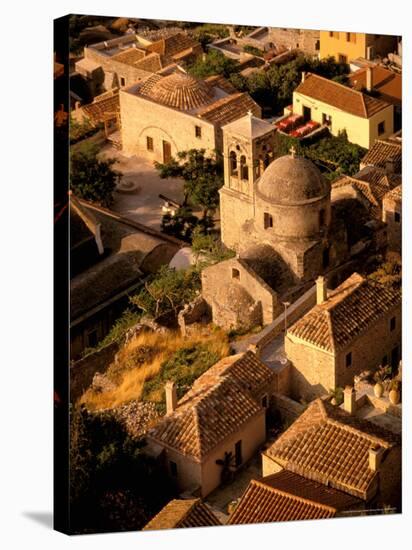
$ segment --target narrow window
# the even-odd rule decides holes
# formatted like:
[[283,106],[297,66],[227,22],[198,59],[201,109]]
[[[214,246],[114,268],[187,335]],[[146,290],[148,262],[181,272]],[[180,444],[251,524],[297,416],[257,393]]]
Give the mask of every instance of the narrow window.
[[152,151],[153,151],[153,138],[148,136],[146,138],[147,150]]
[[390,331],[396,330],[395,329],[396,325],[396,318],[394,317],[393,316],[390,320]]
[[246,158],[243,154],[240,158],[240,162],[241,178],[243,180],[248,180],[248,167],[246,163]]
[[340,54],[339,53],[338,58],[339,63],[343,64],[347,64],[348,59],[346,55],[342,54]]
[[330,261],[330,257],[329,248],[325,248],[322,253],[322,261],[323,269],[326,269],[329,265]]
[[378,135],[382,135],[385,131],[385,122],[383,121],[378,124]]
[[170,468],[170,472],[172,476],[173,477],[177,477],[178,474],[177,469],[177,464],[175,462],[171,461],[169,462]]
[[401,218],[400,213],[396,212],[394,214],[394,220],[396,223],[400,223]]
[[315,45],[315,51],[319,51],[320,49],[320,40],[316,40]]
[[232,279],[240,279],[240,271],[238,269],[234,268],[232,268]]
[[230,175],[235,176],[239,175],[238,174],[237,169],[237,156],[235,152],[233,150],[230,154],[230,159],[229,157],[230,165]]
[[325,224],[326,217],[325,213],[325,209],[321,209],[319,212],[319,225],[321,229]]
[[267,408],[268,406],[268,397],[266,394],[264,397],[263,395],[262,402],[262,407]]
[[351,366],[352,366],[352,352],[350,352],[346,354],[345,363],[347,368]]
[[122,87],[125,86],[125,79],[124,77],[120,77],[120,83]]
[[264,229],[272,228],[273,226],[273,220],[272,216],[268,213],[264,213]]
[[201,127],[196,125],[195,128],[195,135],[197,138],[201,138],[202,136],[202,134]]
[[334,34],[334,32],[333,31],[329,31],[329,37],[333,38]]
[[349,42],[351,41],[351,33],[347,32],[346,35],[346,41]]
[[240,439],[235,445],[235,463],[236,467],[239,467],[242,463],[242,442]]

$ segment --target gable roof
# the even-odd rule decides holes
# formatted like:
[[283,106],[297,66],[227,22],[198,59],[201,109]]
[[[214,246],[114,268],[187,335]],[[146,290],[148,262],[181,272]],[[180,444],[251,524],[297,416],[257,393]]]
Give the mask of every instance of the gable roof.
[[379,473],[369,468],[369,451],[371,447],[385,451],[400,444],[400,437],[372,423],[357,418],[321,399],[317,399],[309,405],[305,412],[284,432],[265,453],[283,467],[295,473],[366,500],[369,496],[368,491]]
[[356,116],[364,118],[369,118],[381,110],[387,108],[389,104],[381,100],[369,96],[339,83],[311,73],[305,75],[304,81],[299,84],[295,91],[299,93],[330,105],[336,108]]
[[192,49],[200,44],[186,34],[180,32],[151,43],[151,44],[146,47],[148,51],[154,52],[170,57],[174,56],[182,51]]
[[325,302],[316,305],[288,329],[287,334],[299,338],[327,351],[334,352],[344,347],[373,323],[401,302],[401,290],[384,286],[363,277],[356,272],[333,291]]
[[371,67],[366,67],[358,70],[348,76],[349,84],[356,89],[359,90],[366,88],[367,73],[368,69],[372,71],[372,88],[390,100],[397,104],[402,103],[402,75],[394,72],[386,68],[379,65]]
[[370,204],[370,213],[374,216],[380,218],[383,197],[392,189],[401,184],[402,179],[400,175],[394,174],[389,174],[377,167],[368,166],[352,177],[344,175],[337,179],[332,185],[332,190],[338,189],[343,187],[350,186],[360,193]]
[[222,525],[206,503],[202,503],[200,499],[188,499],[180,500],[176,499],[171,501],[155,516],[147,523],[143,530],[153,530],[179,528],[185,528],[209,526]]
[[117,88],[109,93],[102,94],[103,97],[97,96],[92,103],[82,106],[81,108],[88,118],[94,123],[98,123],[103,121],[107,118],[116,116],[116,114],[120,112],[119,91]]
[[255,392],[264,384],[270,382],[274,376],[270,368],[259,360],[251,351],[231,357],[225,358],[217,363],[196,380],[191,389],[179,402],[177,409],[171,414],[167,416],[149,432],[149,436],[160,444],[165,444],[186,455],[192,456],[195,460],[200,461],[222,441],[228,436],[234,433],[244,424],[263,411],[261,407],[254,399]]
[[197,116],[217,125],[222,126],[246,115],[250,111],[256,116],[260,116],[260,108],[254,100],[250,97],[248,93],[238,93],[228,95],[204,107],[198,111]]
[[312,480],[303,477],[287,470],[282,470],[276,474],[257,480],[251,480],[237,507],[229,519],[228,525],[259,523],[282,521],[293,521],[334,517],[338,511],[352,509],[360,509],[362,504],[361,500],[342,492]]
[[141,60],[146,56],[146,52],[144,50],[133,47],[127,49],[113,55],[111,59],[133,66],[136,62]]
[[394,172],[399,174],[402,170],[402,144],[391,140],[375,140],[373,145],[362,159],[360,165],[371,165],[385,169],[387,161],[392,161],[394,165]]

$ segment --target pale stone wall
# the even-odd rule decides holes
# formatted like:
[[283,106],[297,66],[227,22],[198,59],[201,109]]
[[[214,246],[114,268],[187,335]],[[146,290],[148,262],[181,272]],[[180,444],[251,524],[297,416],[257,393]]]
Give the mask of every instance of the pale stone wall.
[[201,496],[204,497],[221,484],[221,477],[222,467],[216,464],[216,460],[224,458],[225,452],[232,452],[233,456],[235,455],[235,445],[237,441],[242,441],[242,453],[243,463],[249,461],[264,442],[266,438],[265,410],[263,409],[248,422],[240,427],[236,433],[229,437],[209,454],[202,465],[202,483]]
[[[302,398],[308,401],[328,393],[331,389],[353,385],[354,376],[366,370],[374,370],[382,363],[384,356],[390,361],[392,350],[398,345],[400,355],[401,329],[401,314],[399,305],[373,324],[364,332],[336,354],[318,348],[290,334],[285,339],[285,351],[288,358],[291,362],[292,396],[297,399]],[[352,355],[352,363],[351,367],[346,367],[346,356],[350,351]],[[395,330],[390,331],[390,320],[394,316],[396,320]]]
[[240,196],[239,194],[226,187],[222,187],[219,191],[220,199],[221,238],[223,243],[230,249],[238,250],[243,242],[247,241],[247,236],[245,235],[248,231],[244,226],[246,222],[253,219],[254,206],[253,199],[245,195]]
[[[387,225],[388,239],[388,249],[391,251],[401,253],[402,241],[402,205],[401,201],[385,197],[384,196],[382,218]],[[399,221],[395,221],[395,213],[399,215]]]
[[[123,148],[126,154],[142,156],[152,161],[163,162],[163,140],[171,143],[171,153],[173,157],[177,152],[197,148],[205,148],[210,154],[216,147],[216,140],[215,129],[213,125],[201,119],[142,98],[121,89],[119,96],[122,125],[121,131]],[[150,136],[153,140],[153,151],[148,151],[146,138]],[[201,127],[201,138],[195,137],[195,126]]]
[[273,321],[274,317],[277,313],[279,307],[277,294],[243,261],[241,261],[236,258],[230,259],[208,267],[202,271],[202,293],[203,297],[212,308],[213,322],[219,326],[225,324],[225,320],[220,317],[222,303],[216,303],[216,292],[218,288],[233,281],[233,269],[237,269],[239,273],[239,278],[235,281],[246,289],[255,302],[261,303],[262,316],[261,321],[264,325]]
[[[303,107],[305,106],[311,109],[311,119],[322,124],[322,115],[325,114],[332,118],[332,122],[329,129],[334,136],[337,136],[340,131],[346,130],[349,141],[368,149],[378,137],[381,139],[387,138],[393,131],[393,106],[388,104],[388,106],[377,113],[369,119],[356,116],[338,109],[332,106],[304,95],[295,91],[293,94],[293,112],[298,114],[303,115]],[[385,121],[385,132],[379,136],[378,133],[378,124]]]
[[269,28],[269,36],[271,41],[276,45],[283,45],[289,49],[299,49],[308,54],[315,55],[319,54],[319,49],[320,31],[316,30],[293,29],[281,28]]
[[[197,462],[189,456],[185,456],[173,449],[167,447],[166,452],[166,467],[171,478],[176,480],[179,490],[182,492],[195,489],[197,487],[201,488],[202,482],[202,471],[201,464]],[[177,478],[173,478],[171,472],[170,463],[171,461],[175,463],[177,468]]]

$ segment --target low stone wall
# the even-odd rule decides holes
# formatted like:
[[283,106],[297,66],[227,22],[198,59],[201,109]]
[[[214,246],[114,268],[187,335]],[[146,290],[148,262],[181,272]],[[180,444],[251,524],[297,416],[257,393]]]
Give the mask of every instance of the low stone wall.
[[79,399],[84,392],[91,384],[96,373],[105,373],[107,369],[114,359],[115,355],[119,351],[119,346],[117,342],[113,342],[100,350],[72,363],[70,367],[70,401],[73,403]]
[[297,417],[301,415],[305,409],[305,406],[298,402],[292,399],[278,393],[274,393],[272,397],[274,405],[279,412],[281,417],[282,421],[291,422],[295,421]]

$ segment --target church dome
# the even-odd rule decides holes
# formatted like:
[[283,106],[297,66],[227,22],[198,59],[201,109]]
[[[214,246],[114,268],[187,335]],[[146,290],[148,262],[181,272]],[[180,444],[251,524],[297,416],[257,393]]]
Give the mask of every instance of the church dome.
[[213,98],[213,94],[211,88],[204,82],[184,73],[174,73],[157,80],[146,95],[155,101],[167,106],[182,110],[190,110],[204,105],[211,102]]
[[269,202],[282,205],[290,205],[310,202],[315,199],[324,197],[330,193],[330,184],[322,175],[313,162],[302,157],[296,157],[293,155],[287,155],[278,158],[272,162],[264,172],[262,176],[257,183],[257,190],[260,196]]

